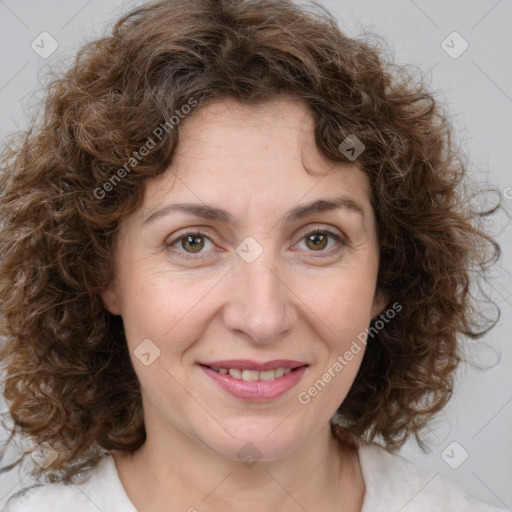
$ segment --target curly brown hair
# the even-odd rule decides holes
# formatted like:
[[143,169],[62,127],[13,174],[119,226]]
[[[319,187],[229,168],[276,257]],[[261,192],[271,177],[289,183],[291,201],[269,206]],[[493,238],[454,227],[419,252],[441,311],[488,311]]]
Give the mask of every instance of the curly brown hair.
[[[452,140],[450,119],[423,81],[385,57],[384,51],[363,35],[353,39],[342,32],[333,17],[319,5],[301,6],[286,0],[170,0],[142,5],[116,21],[111,34],[83,45],[70,69],[49,84],[42,114],[27,131],[14,135],[2,153],[0,223],[0,281],[3,393],[8,403],[11,438],[18,433],[38,443],[46,442],[58,451],[58,458],[46,469],[38,467],[34,472],[50,481],[72,482],[77,473],[95,465],[106,451],[117,449],[134,451],[146,441],[139,383],[129,357],[121,318],[105,310],[100,295],[114,275],[113,258],[120,221],[140,207],[147,178],[161,174],[170,164],[180,136],[171,118],[193,98],[199,108],[221,98],[233,98],[244,104],[260,104],[283,93],[305,101],[314,116],[316,145],[333,162],[349,161],[338,146],[349,136],[357,136],[366,148],[355,162],[369,176],[377,224],[380,258],[377,288],[403,307],[399,315],[372,338],[353,386],[339,409],[344,427],[333,426],[333,433],[341,440],[346,433],[371,440],[381,438],[387,450],[395,450],[412,434],[423,445],[418,433],[446,405],[453,391],[455,369],[461,360],[460,335],[478,338],[490,329],[488,317],[479,321],[470,284],[483,275],[499,256],[500,247],[478,222],[497,208],[480,211],[468,201],[465,156]],[[155,145],[146,155],[125,167],[150,137]],[[155,128],[166,127],[157,138]]]

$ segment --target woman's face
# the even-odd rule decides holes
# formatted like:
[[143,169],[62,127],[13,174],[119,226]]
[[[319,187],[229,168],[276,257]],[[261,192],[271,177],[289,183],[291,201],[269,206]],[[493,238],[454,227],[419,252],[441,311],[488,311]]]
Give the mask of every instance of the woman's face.
[[225,99],[198,110],[181,121],[179,146],[170,170],[147,184],[143,206],[121,224],[116,259],[116,279],[102,295],[107,309],[122,316],[130,354],[141,385],[148,440],[151,435],[185,437],[231,459],[256,456],[268,460],[285,457],[315,437],[326,426],[351,387],[364,354],[364,344],[356,340],[385,304],[376,293],[378,254],[375,220],[371,207],[367,177],[353,164],[333,164],[320,154],[314,143],[313,119],[303,102],[280,99],[258,106],[243,106]]

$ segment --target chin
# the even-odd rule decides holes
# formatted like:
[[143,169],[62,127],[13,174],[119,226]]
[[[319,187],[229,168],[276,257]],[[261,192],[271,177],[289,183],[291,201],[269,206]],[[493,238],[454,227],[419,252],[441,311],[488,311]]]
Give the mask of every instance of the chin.
[[212,437],[212,430],[208,430],[208,435],[203,436],[198,433],[202,442],[213,451],[225,458],[248,463],[260,461],[272,461],[286,458],[299,448],[306,440],[304,433],[304,428],[297,424],[293,425],[281,423],[283,419],[268,418],[261,421],[254,421],[254,419],[238,420],[235,425],[231,424],[226,424],[225,428],[231,433],[233,437],[223,431],[224,435]]

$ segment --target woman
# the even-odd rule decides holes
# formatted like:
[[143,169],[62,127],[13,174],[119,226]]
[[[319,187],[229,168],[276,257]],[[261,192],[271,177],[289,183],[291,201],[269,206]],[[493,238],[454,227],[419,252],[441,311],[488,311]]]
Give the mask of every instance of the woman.
[[70,71],[51,85],[42,122],[4,152],[1,249],[2,313],[4,388],[14,435],[25,434],[37,445],[25,453],[48,482],[8,501],[7,511],[196,511],[208,510],[359,511],[422,510],[497,511],[471,498],[452,482],[413,465],[393,453],[409,436],[418,436],[451,395],[454,371],[461,360],[459,335],[482,336],[469,294],[470,266],[480,264],[483,272],[500,252],[493,238],[478,229],[459,189],[465,169],[450,140],[447,122],[431,94],[393,70],[370,44],[345,36],[327,14],[278,0],[242,1],[180,0],[146,4],[118,20],[111,35],[84,46]]

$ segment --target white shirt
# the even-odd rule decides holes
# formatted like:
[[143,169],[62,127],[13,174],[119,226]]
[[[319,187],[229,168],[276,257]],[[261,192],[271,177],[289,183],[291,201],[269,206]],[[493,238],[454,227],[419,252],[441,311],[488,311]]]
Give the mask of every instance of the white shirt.
[[[361,512],[495,512],[506,509],[498,509],[482,503],[472,498],[457,484],[439,474],[415,465],[398,455],[391,454],[378,445],[360,442],[358,453],[366,490]],[[61,483],[43,485],[31,489],[23,496],[9,502],[3,512],[138,512],[128,497],[120,480],[113,456],[108,454],[104,456],[98,465],[89,471],[87,479],[79,484],[66,485]]]

